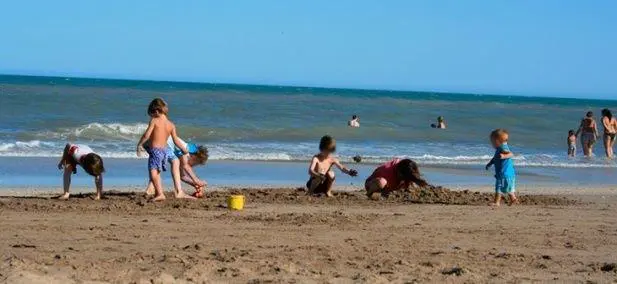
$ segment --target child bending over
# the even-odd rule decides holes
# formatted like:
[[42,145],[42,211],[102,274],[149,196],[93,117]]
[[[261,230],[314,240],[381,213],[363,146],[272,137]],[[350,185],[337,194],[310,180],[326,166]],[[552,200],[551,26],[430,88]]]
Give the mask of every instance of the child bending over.
[[516,176],[512,157],[514,156],[510,150],[508,145],[509,135],[505,129],[496,129],[491,133],[490,138],[492,145],[496,150],[493,157],[486,166],[487,171],[491,166],[495,165],[495,176],[496,180],[495,187],[495,198],[493,203],[490,204],[493,206],[500,206],[502,197],[507,194],[510,199],[510,205],[515,204],[518,202],[517,198],[515,194]]
[[[171,173],[174,184],[175,196],[177,198],[186,198],[190,199],[193,198],[182,190],[181,183],[184,182],[194,187],[195,189],[194,197],[200,198],[204,196],[204,193],[207,183],[199,178],[194,171],[193,167],[205,164],[209,156],[207,148],[203,146],[199,146],[193,143],[187,143],[180,138],[180,143],[184,145],[188,151],[189,155],[183,155],[181,149],[175,146],[172,138],[170,137],[167,141],[167,159],[171,166]],[[146,191],[147,195],[153,195],[155,191],[152,181],[150,182]],[[149,147],[149,143],[147,141],[144,145],[145,148]]]
[[319,146],[320,152],[313,157],[310,164],[308,172],[310,177],[306,185],[308,189],[309,194],[324,194],[329,197],[333,196],[331,190],[335,180],[335,175],[331,168],[333,165],[339,168],[343,172],[353,177],[357,176],[357,171],[352,169],[348,169],[342,165],[338,159],[333,155],[336,150],[336,141],[330,136],[326,135],[321,138]]
[[95,200],[99,200],[102,196],[103,184],[103,179],[102,175],[105,171],[103,161],[101,157],[93,152],[91,148],[85,145],[75,144],[70,144],[70,143],[65,146],[62,157],[58,165],[58,169],[64,169],[63,181],[64,193],[58,198],[62,200],[68,200],[70,195],[69,191],[71,182],[71,174],[76,174],[77,170],[77,165],[79,165],[89,174],[94,177],[94,180],[96,188],[96,193]]
[[166,171],[166,163],[168,159],[167,140],[171,136],[173,142],[181,151],[183,155],[187,155],[188,152],[184,144],[182,144],[176,133],[176,129],[174,124],[167,118],[168,110],[167,102],[160,98],[156,98],[149,104],[147,112],[151,118],[148,127],[138,143],[136,149],[137,155],[140,157],[144,149],[143,144],[149,140],[149,146],[146,151],[149,155],[148,162],[149,178],[153,185],[155,191],[155,195],[153,201],[160,201],[165,200],[160,174],[161,171]]
[[423,179],[416,163],[409,159],[395,159],[376,168],[373,173],[365,182],[365,188],[367,191],[367,196],[372,199],[374,194],[378,192],[382,194],[382,196],[386,197],[393,191],[404,189],[408,189],[412,185],[423,187],[427,186],[428,184],[425,179]]

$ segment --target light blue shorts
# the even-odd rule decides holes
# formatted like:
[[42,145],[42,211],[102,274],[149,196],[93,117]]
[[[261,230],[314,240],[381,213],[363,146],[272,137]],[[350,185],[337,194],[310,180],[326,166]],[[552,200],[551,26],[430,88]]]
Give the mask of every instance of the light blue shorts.
[[507,194],[514,193],[515,191],[516,185],[516,181],[515,177],[504,177],[502,178],[496,178],[495,188],[495,192],[498,194]]

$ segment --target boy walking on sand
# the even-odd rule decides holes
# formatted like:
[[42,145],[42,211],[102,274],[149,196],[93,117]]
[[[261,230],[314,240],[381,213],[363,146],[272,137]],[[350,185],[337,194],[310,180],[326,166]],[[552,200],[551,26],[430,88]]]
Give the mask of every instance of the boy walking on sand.
[[490,138],[492,145],[496,150],[494,155],[490,162],[485,166],[487,171],[491,166],[495,165],[495,176],[496,180],[495,187],[495,197],[494,202],[490,205],[495,206],[500,206],[502,196],[508,194],[510,201],[510,205],[515,204],[518,202],[515,191],[516,176],[512,157],[514,156],[510,150],[508,144],[509,135],[506,129],[496,129],[491,133]]
[[148,163],[149,176],[155,190],[155,195],[153,201],[160,201],[165,200],[165,196],[162,187],[160,172],[166,170],[166,163],[168,159],[167,140],[171,136],[173,142],[181,151],[184,155],[188,154],[186,147],[180,140],[177,135],[175,125],[167,118],[168,110],[167,102],[160,98],[155,98],[149,105],[148,110],[148,114],[151,118],[148,127],[138,143],[136,149],[137,155],[140,157],[144,149],[143,144],[149,140],[149,146],[146,151],[149,154]]

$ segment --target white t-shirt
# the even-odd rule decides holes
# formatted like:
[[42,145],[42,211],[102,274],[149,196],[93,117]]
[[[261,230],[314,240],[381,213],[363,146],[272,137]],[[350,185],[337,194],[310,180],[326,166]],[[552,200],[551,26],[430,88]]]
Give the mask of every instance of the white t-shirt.
[[70,145],[69,153],[78,164],[80,162],[82,157],[89,154],[94,152],[90,147],[86,145],[77,144],[74,144]]

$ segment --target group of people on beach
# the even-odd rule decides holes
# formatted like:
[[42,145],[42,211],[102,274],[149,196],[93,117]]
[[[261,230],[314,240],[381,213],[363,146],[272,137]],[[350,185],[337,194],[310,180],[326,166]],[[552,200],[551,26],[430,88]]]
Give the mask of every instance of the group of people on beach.
[[[145,151],[148,155],[148,169],[149,181],[146,192],[155,201],[162,201],[166,199],[161,180],[161,172],[168,170],[166,165],[170,163],[175,197],[193,199],[203,197],[207,183],[196,175],[193,167],[205,164],[208,159],[208,151],[206,147],[186,142],[178,136],[175,125],[168,118],[169,106],[162,98],[156,98],[150,102],[147,110],[150,120],[147,128],[137,144],[136,153],[141,157]],[[368,198],[374,198],[377,193],[386,196],[394,191],[407,189],[411,187],[425,187],[429,185],[420,172],[418,165],[412,159],[394,159],[377,167],[364,183]],[[309,194],[321,194],[332,197],[332,190],[335,179],[333,167],[353,177],[359,175],[356,170],[345,167],[335,155],[336,149],[336,140],[327,134],[320,139],[319,152],[311,159],[308,172],[309,176],[306,186]],[[64,150],[58,168],[64,171],[64,192],[58,199],[69,199],[70,193],[71,175],[76,173],[78,165],[94,178],[96,189],[95,200],[102,198],[104,165],[102,158],[86,145],[68,143]],[[503,129],[497,129],[490,134],[491,143],[496,150],[493,157],[486,166],[487,171],[491,166],[495,166],[495,199],[493,205],[499,205],[503,196],[508,196],[511,203],[516,203],[515,188],[515,173],[512,159],[513,155],[508,146],[509,133]],[[193,194],[189,195],[182,190],[182,181],[195,189]],[[359,117],[354,116],[349,123],[349,127],[359,127]],[[438,120],[440,128],[445,128],[445,121],[441,116]]]
[[[594,118],[594,113],[589,110],[581,121],[578,130],[569,130],[567,139],[568,147],[568,156],[572,157],[576,156],[576,150],[577,138],[580,135],[581,144],[584,156],[589,157],[593,156],[593,148],[596,142],[600,137],[597,124]],[[604,109],[601,111],[602,117],[601,121],[603,128],[603,132],[602,139],[604,146],[606,158],[612,159],[615,156],[613,151],[617,132],[617,120],[609,109]]]

